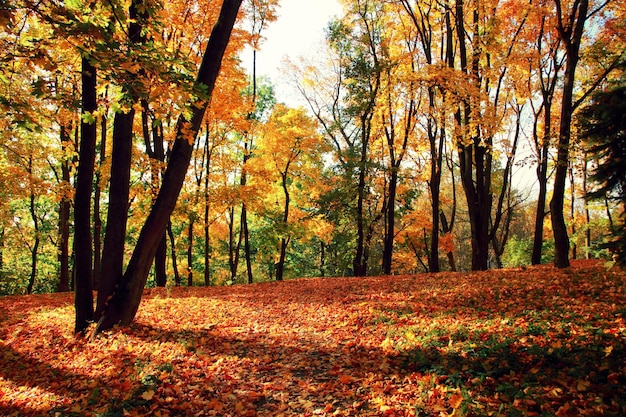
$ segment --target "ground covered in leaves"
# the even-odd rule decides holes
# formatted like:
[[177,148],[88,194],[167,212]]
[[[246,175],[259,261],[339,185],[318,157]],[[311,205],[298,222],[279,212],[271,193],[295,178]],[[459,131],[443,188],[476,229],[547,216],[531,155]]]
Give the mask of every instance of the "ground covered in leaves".
[[623,272],[605,269],[601,263],[582,262],[562,271],[548,266],[477,273],[358,278],[325,278],[218,288],[172,288],[147,290],[134,325],[112,331],[90,341],[73,337],[73,300],[70,294],[26,296],[0,298],[0,415],[93,416],[180,415],[251,416],[357,416],[626,416],[626,279]]

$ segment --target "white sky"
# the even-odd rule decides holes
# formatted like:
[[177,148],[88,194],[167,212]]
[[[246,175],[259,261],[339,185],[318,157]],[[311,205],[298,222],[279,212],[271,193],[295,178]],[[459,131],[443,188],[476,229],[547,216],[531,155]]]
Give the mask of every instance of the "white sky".
[[[324,40],[324,32],[329,21],[335,16],[339,16],[342,10],[338,0],[280,0],[280,4],[277,10],[278,18],[260,33],[266,39],[257,53],[257,75],[264,75],[269,76],[273,83],[278,101],[297,106],[299,92],[295,91],[284,81],[284,77],[281,72],[281,62],[286,58],[296,61],[299,56],[311,56]],[[252,58],[252,52],[248,50],[242,58],[245,68],[251,68]]]

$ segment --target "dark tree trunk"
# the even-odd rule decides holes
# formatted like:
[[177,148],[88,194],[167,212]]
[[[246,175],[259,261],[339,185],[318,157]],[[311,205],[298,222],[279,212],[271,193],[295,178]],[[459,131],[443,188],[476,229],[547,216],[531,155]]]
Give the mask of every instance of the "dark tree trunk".
[[[31,270],[27,287],[26,294],[31,294],[33,290],[37,272],[38,256],[38,252],[41,240],[40,233],[40,226],[36,211],[36,204],[35,206],[36,197],[34,193],[34,190],[31,185],[29,200],[29,209],[32,221],[33,221],[34,233],[35,236],[33,245],[31,248]],[[32,163],[33,159],[31,154],[28,163],[28,172],[31,178],[33,174],[32,169]]]
[[165,232],[158,246],[157,251],[155,255],[155,261],[154,265],[155,273],[155,281],[157,287],[165,287],[167,283],[166,265],[167,255],[167,236]]
[[[62,193],[59,205],[59,219],[58,223],[59,227],[58,251],[59,271],[59,283],[57,289],[60,292],[64,292],[69,291],[70,285],[69,245],[70,233],[71,197],[69,197],[67,188],[70,186],[70,172],[69,161],[64,154],[61,164],[61,179]],[[60,130],[60,137],[62,149],[65,153],[67,145],[71,139],[66,126],[61,125]]]
[[[146,152],[150,160],[151,178],[153,198],[152,201],[153,204],[159,189],[162,172],[162,167],[165,161],[164,137],[160,128],[152,123],[149,116],[150,112],[149,103],[144,99],[141,100],[142,108],[142,126],[144,141]],[[165,287],[167,283],[166,265],[167,255],[167,235],[165,232],[155,255],[154,269],[155,279],[157,287]]]
[[[83,333],[93,319],[92,268],[91,209],[91,193],[94,171],[96,144],[96,124],[87,122],[84,118],[81,124],[81,134],[79,150],[79,163],[77,171],[74,210],[74,252],[75,256],[74,269],[75,280],[74,284],[75,298],[75,333]],[[96,88],[96,69],[90,62],[88,57],[83,56],[81,73],[82,81],[82,114],[91,113],[97,111]]]
[[103,249],[96,311],[95,315],[96,321],[100,320],[106,309],[107,302],[121,281],[124,264],[124,252],[129,204],[130,179],[131,161],[133,145],[132,140],[133,123],[135,111],[131,109],[128,113],[119,112],[115,115],[113,132],[111,160],[111,171],[106,229]]
[[239,237],[237,243],[235,243],[235,210],[234,206],[230,208],[229,224],[228,222],[229,230],[229,247],[228,245],[229,258],[228,260],[231,279],[233,282],[236,280],[238,267],[239,263],[239,256],[242,238],[243,233],[239,233]]
[[353,265],[354,276],[358,277],[367,275],[367,259],[365,236],[365,211],[366,189],[366,178],[367,174],[369,134],[370,134],[371,111],[369,109],[361,118],[361,149],[358,167],[357,204],[356,216],[357,230],[356,250]]
[[564,216],[564,199],[569,159],[569,145],[571,133],[572,114],[574,110],[573,95],[576,68],[579,60],[579,51],[588,9],[588,0],[582,0],[574,4],[569,16],[564,19],[560,0],[555,0],[557,10],[558,28],[561,39],[565,47],[566,62],[563,83],[563,89],[561,107],[561,115],[557,153],[557,159],[552,199],[550,203],[550,208],[554,238],[555,250],[554,265],[559,268],[565,268],[569,266],[569,250],[570,246],[567,228]]
[[209,181],[211,169],[211,158],[212,152],[209,146],[209,136],[208,134],[209,128],[207,124],[207,137],[205,143],[205,147],[206,163],[205,167],[206,171],[204,175],[204,222],[203,226],[204,238],[204,282],[205,286],[209,286],[211,284],[210,275],[211,253],[209,227],[210,201],[209,194]]
[[[247,206],[244,200],[241,207],[240,228],[240,235],[239,242],[241,242],[243,236],[244,248],[244,254],[246,262],[247,280],[248,284],[253,284],[253,275],[251,261],[251,251],[247,213]],[[250,157],[249,153],[253,145],[247,143],[246,141],[244,152],[242,173],[241,182],[241,186],[245,186],[247,182],[247,174],[245,171],[245,165]]]
[[386,215],[384,240],[383,244],[383,261],[382,259],[383,274],[390,275],[392,271],[393,253],[393,247],[395,235],[395,211],[398,177],[397,168],[393,167],[388,187],[388,202]]
[[102,239],[102,222],[100,201],[101,195],[101,171],[104,165],[106,158],[107,126],[107,117],[102,114],[100,141],[100,154],[99,169],[95,175],[94,193],[93,198],[94,202],[93,217],[93,272],[92,281],[94,290],[99,288],[101,265]]
[[222,58],[230,37],[242,0],[225,0],[217,22],[213,28],[196,81],[198,87],[202,86],[207,95],[205,100],[191,106],[191,118],[188,122],[182,114],[177,125],[177,132],[159,194],[153,207],[141,230],[139,237],[120,287],[116,290],[107,306],[100,329],[107,329],[116,324],[127,325],[133,320],[138,309],[147,277],[159,243],[165,230],[183,184],[194,146],[185,132],[191,131],[194,139],[199,131],[210,97],[220,70]]
[[[115,114],[113,125],[111,161],[111,171],[109,191],[109,201],[105,236],[101,261],[100,281],[95,316],[97,321],[103,319],[108,302],[122,282],[124,263],[124,252],[129,205],[130,179],[133,144],[133,128],[135,112],[135,104],[139,102],[139,93],[136,79],[131,81],[127,79],[123,90],[124,102],[131,108],[127,112],[119,111]],[[146,40],[142,33],[144,20],[147,16],[144,0],[132,0],[129,9],[129,34],[130,48],[134,48]],[[131,78],[136,78],[134,73]]]
[[[575,187],[574,168],[572,164],[570,164],[568,172],[569,172],[570,188],[570,210],[571,232],[572,237],[577,233],[575,217],[575,202],[576,204],[575,195]],[[577,259],[578,253],[578,247],[576,241],[573,241],[571,247],[571,255],[572,259]]]
[[[591,219],[590,212],[588,203],[585,203],[585,235],[586,255],[586,259],[591,259],[591,244],[592,246],[590,225]],[[588,156],[585,151],[583,166],[583,195],[587,195],[589,193],[588,186]]]
[[[279,260],[276,266],[276,281],[282,281],[283,279],[287,247],[291,238],[283,236],[280,241]],[[282,181],[281,183],[285,199],[285,204],[284,208],[283,219],[282,219],[284,228],[283,233],[287,233],[288,227],[289,212],[290,200],[290,195],[287,184],[287,172],[289,168],[289,162],[286,169],[285,173],[281,173]]]
[[[562,62],[557,51],[557,45],[549,45],[547,49],[550,54],[549,64],[540,73],[542,101],[539,111],[535,115],[534,119],[533,136],[539,160],[536,171],[539,189],[535,219],[534,236],[531,260],[531,265],[539,265],[542,261],[543,233],[545,218],[548,214],[546,210],[548,175],[549,150],[552,144],[552,105],[557,84],[560,78],[558,75],[562,67]],[[545,19],[542,19],[537,40],[538,48],[543,49],[544,45]],[[543,114],[543,132],[540,139],[538,131],[538,123],[541,110]]]
[[4,235],[5,231],[4,227],[1,227],[0,230],[0,279],[3,278],[4,268],[4,255],[3,257],[4,249]]
[[320,277],[325,277],[325,273],[326,253],[325,249],[326,245],[322,240],[320,243],[320,262],[319,266],[320,270]]
[[[489,247],[489,226],[492,206],[491,183],[491,140],[481,137],[481,132],[472,132],[471,125],[472,104],[470,99],[464,99],[462,103],[462,109],[457,112],[455,116],[457,124],[464,131],[457,140],[461,178],[467,201],[471,232],[472,261],[471,266],[472,270],[484,270],[488,269]],[[458,39],[461,70],[469,76],[476,87],[480,90],[479,61],[479,55],[473,54],[470,69],[468,66],[468,56],[466,44],[467,35],[463,17],[464,13],[464,5],[463,0],[456,0],[457,35]],[[478,31],[479,10],[473,10],[473,27]],[[479,38],[479,34],[474,32],[473,37],[476,43]]]
[[193,239],[194,233],[193,233],[195,221],[195,215],[191,215],[189,221],[188,229],[188,233],[187,237],[188,239],[187,254],[187,268],[188,272],[187,279],[187,286],[193,286]]
[[[440,221],[441,211],[440,194],[443,160],[444,130],[442,126],[438,136],[434,121],[429,117],[427,124],[427,128],[429,139],[431,162],[431,167],[430,180],[428,184],[430,190],[432,227],[431,228],[430,251],[428,261],[428,266],[429,272],[440,272],[439,253]],[[429,108],[434,112],[435,104],[434,89],[429,89]]]
[[531,265],[537,265],[541,264],[542,256],[544,222],[546,214],[547,179],[547,172],[548,166],[547,162],[548,156],[548,148],[547,145],[542,149],[542,157],[537,168],[537,174],[539,190],[535,218],[534,236],[531,260]]
[[[471,227],[471,236],[472,258],[471,266],[472,270],[488,270],[488,265],[490,236],[489,231],[490,216],[492,204],[489,188],[490,184],[490,164],[486,162],[486,148],[477,144],[463,146],[459,152],[461,177],[466,196]],[[472,173],[473,163],[475,159],[476,172]],[[475,184],[473,178],[475,175]]]
[[[209,223],[209,217],[210,203],[208,197],[208,180],[205,183],[205,191],[204,224],[203,228],[204,234],[204,280],[205,286],[209,286],[211,283],[210,276],[211,278],[211,248],[210,244]],[[208,171],[206,174],[208,178]]]
[[242,205],[241,220],[241,225],[244,243],[244,251],[246,263],[247,279],[248,284],[253,284],[253,275],[251,259],[251,249],[249,231],[248,221],[247,214],[247,207],[245,203]]
[[171,249],[172,267],[173,265],[174,281],[176,286],[180,286],[181,282],[181,278],[178,270],[177,257],[176,251],[175,240],[172,228],[172,224],[169,220],[167,228],[167,233],[169,237]]

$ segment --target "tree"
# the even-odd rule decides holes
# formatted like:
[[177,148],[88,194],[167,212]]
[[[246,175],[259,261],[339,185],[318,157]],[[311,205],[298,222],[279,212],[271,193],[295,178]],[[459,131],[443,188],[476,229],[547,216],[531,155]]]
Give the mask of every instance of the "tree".
[[613,228],[614,238],[610,240],[604,246],[614,253],[617,261],[622,265],[626,265],[626,85],[621,84],[610,89],[594,93],[590,104],[582,109],[578,118],[581,129],[580,136],[587,146],[587,154],[591,161],[598,161],[589,179],[597,184],[597,188],[586,195],[586,199],[602,199],[606,197],[621,205],[620,222]]
[[74,251],[76,258],[74,274],[76,278],[74,283],[76,318],[75,332],[83,332],[93,318],[92,271],[92,259],[93,259],[90,218],[91,208],[91,187],[93,182],[96,146],[96,127],[93,115],[97,108],[96,95],[96,69],[91,63],[89,57],[85,56],[82,59],[82,115],[79,154],[79,159],[74,206]]
[[[550,150],[553,144],[553,128],[555,116],[553,112],[553,105],[556,99],[555,94],[559,79],[559,74],[564,63],[563,58],[559,51],[560,37],[552,30],[554,18],[545,4],[538,8],[539,18],[539,28],[534,46],[538,52],[535,66],[536,76],[527,78],[530,85],[535,77],[539,86],[540,101],[537,107],[532,99],[530,103],[533,108],[533,139],[537,160],[536,172],[538,181],[538,191],[531,261],[533,265],[540,264],[542,259],[544,221],[547,214],[546,201],[548,190],[548,176],[550,156]],[[532,91],[538,87],[528,85]]]
[[166,229],[168,220],[174,208],[185,178],[193,150],[193,144],[198,133],[220,70],[221,64],[242,0],[225,0],[223,4],[217,21],[211,33],[195,83],[195,90],[202,94],[189,108],[189,116],[181,113],[176,126],[176,136],[164,175],[162,185],[153,207],[141,230],[139,237],[119,286],[107,295],[99,325],[100,330],[111,328],[115,324],[127,325],[132,321],[138,309],[146,280],[158,246]]
[[[274,108],[270,117],[264,128],[264,134],[254,161],[262,166],[256,169],[257,173],[261,170],[267,171],[267,177],[276,181],[280,186],[283,202],[279,220],[273,225],[279,237],[279,251],[275,268],[277,281],[283,280],[288,245],[292,238],[292,208],[293,192],[298,186],[302,188],[302,182],[305,177],[307,161],[319,161],[321,143],[317,130],[317,123],[308,116],[303,108],[291,109],[284,105],[278,104]],[[313,176],[309,173],[309,179]]]
[[569,266],[569,251],[570,245],[564,215],[564,199],[569,157],[569,146],[571,135],[572,114],[575,109],[573,98],[576,70],[579,59],[579,52],[586,22],[588,18],[589,0],[582,0],[574,2],[569,10],[564,10],[565,4],[560,0],[555,0],[557,22],[557,29],[564,47],[565,59],[565,65],[560,112],[561,116],[557,146],[557,157],[553,193],[550,203],[550,208],[555,244],[555,257],[554,262],[556,267],[563,268]]
[[132,154],[133,150],[133,130],[136,107],[140,100],[140,96],[145,94],[145,87],[143,83],[142,70],[131,65],[141,65],[132,57],[138,54],[137,49],[147,40],[143,31],[148,19],[147,4],[142,0],[132,0],[129,9],[128,38],[126,42],[127,53],[131,58],[121,69],[119,76],[122,92],[119,105],[120,109],[115,112],[113,124],[111,159],[111,173],[109,191],[109,201],[106,224],[106,229],[102,254],[98,296],[95,319],[99,320],[103,313],[108,298],[119,282],[123,273],[124,261],[124,250],[126,238],[129,201]]

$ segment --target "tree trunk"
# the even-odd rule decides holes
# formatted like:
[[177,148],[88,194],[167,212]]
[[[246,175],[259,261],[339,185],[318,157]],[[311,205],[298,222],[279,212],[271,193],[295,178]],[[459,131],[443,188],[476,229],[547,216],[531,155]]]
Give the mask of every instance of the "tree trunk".
[[383,269],[383,274],[390,275],[392,271],[393,253],[393,247],[395,235],[395,206],[397,190],[398,175],[397,170],[399,169],[393,166],[388,189],[388,199],[384,240],[382,265]]
[[124,263],[124,252],[129,204],[131,160],[133,145],[133,123],[135,111],[131,109],[128,113],[119,112],[115,115],[113,132],[111,162],[111,170],[106,230],[103,249],[95,318],[97,322],[105,312],[107,302],[119,284],[122,278]]
[[555,247],[554,263],[557,268],[565,268],[569,266],[569,252],[570,244],[564,216],[564,199],[569,159],[569,145],[571,133],[572,114],[574,110],[573,99],[573,93],[575,81],[575,73],[579,58],[579,51],[588,9],[588,0],[583,0],[575,3],[569,17],[565,17],[569,23],[564,26],[560,0],[554,0],[557,10],[558,28],[561,39],[565,46],[566,61],[564,74],[559,133],[555,179],[550,207]]
[[[75,280],[74,284],[75,298],[75,333],[83,333],[93,319],[92,268],[91,209],[91,194],[94,172],[96,141],[96,124],[87,122],[83,117],[81,124],[81,134],[79,150],[79,163],[77,171],[74,210],[74,251],[75,255],[74,270]],[[82,81],[82,114],[92,114],[97,110],[96,89],[96,69],[90,62],[88,57],[83,56],[81,73]]]
[[187,268],[188,272],[187,279],[187,285],[191,287],[193,284],[193,239],[194,233],[193,233],[195,221],[195,214],[190,216],[188,228],[188,232],[187,261]]
[[105,162],[106,158],[107,126],[107,117],[102,114],[100,141],[100,155],[99,168],[96,174],[95,179],[93,201],[94,199],[93,218],[93,270],[92,283],[94,289],[99,289],[101,265],[102,239],[102,222],[100,205],[101,191],[101,171]]
[[154,268],[155,272],[155,281],[157,287],[165,287],[167,283],[166,265],[167,255],[167,235],[165,231],[158,246],[155,256]]
[[248,221],[247,216],[247,207],[245,203],[242,205],[241,220],[241,225],[244,241],[244,251],[246,263],[247,279],[248,284],[253,284],[253,275],[251,257],[251,249],[249,231]]
[[238,241],[235,245],[235,208],[234,206],[230,208],[229,224],[228,222],[229,230],[229,244],[228,246],[229,250],[228,257],[229,268],[231,276],[231,280],[234,282],[236,279],[239,262],[239,256],[242,238],[242,233],[239,233]]
[[[61,199],[59,205],[59,219],[58,223],[59,227],[58,251],[59,271],[59,283],[57,289],[60,292],[64,292],[69,291],[70,279],[69,254],[70,225],[71,205],[71,199],[68,194],[70,183],[70,170],[68,158],[64,155],[61,162]],[[60,130],[60,138],[63,152],[65,153],[67,144],[71,141],[66,125],[61,125]]]
[[[279,260],[276,266],[276,281],[282,281],[283,279],[287,247],[290,239],[284,236],[280,239]],[[287,173],[285,172],[281,174],[282,179],[281,183],[285,199],[285,203],[283,217],[283,233],[286,234],[288,229],[289,210],[290,200],[290,196],[289,191],[287,185]],[[288,170],[289,164],[288,162],[287,166],[286,171]]]
[[[244,249],[244,254],[246,261],[247,280],[248,284],[253,284],[253,275],[251,261],[251,251],[249,233],[246,201],[244,201],[241,208],[240,227],[240,235],[239,242],[241,242],[243,235]],[[245,171],[245,163],[249,160],[252,144],[246,141],[245,145],[243,161],[242,175],[240,184],[242,187],[246,185],[247,181],[247,174]]]
[[[591,219],[589,205],[587,201],[585,201],[585,235],[586,255],[586,259],[591,259],[591,247],[592,243],[591,238],[591,231],[590,227]],[[589,193],[588,186],[588,157],[585,151],[583,166],[583,195],[585,196]]]
[[[432,227],[431,228],[430,251],[428,261],[428,266],[429,272],[440,272],[439,254],[440,218],[441,213],[440,194],[443,160],[444,128],[440,129],[439,139],[437,140],[437,132],[434,121],[429,117],[427,124],[427,130],[429,139],[431,162],[431,167],[430,180],[428,184],[430,190]],[[429,88],[429,109],[434,112],[435,104],[434,89]]]
[[[26,293],[31,294],[33,290],[37,272],[38,252],[41,238],[40,235],[40,229],[39,220],[37,216],[35,204],[36,198],[32,184],[32,178],[31,180],[31,187],[29,199],[29,209],[33,223],[35,236],[33,245],[31,248],[31,270],[27,287]],[[33,159],[31,154],[29,158],[28,172],[31,178],[33,174],[32,169],[32,163]]]
[[361,149],[359,165],[359,173],[357,189],[357,206],[356,215],[357,231],[356,250],[353,264],[354,276],[358,277],[367,275],[367,263],[366,259],[367,255],[365,249],[365,215],[366,181],[368,148],[369,138],[369,121],[371,117],[368,111],[361,119]]
[[[210,204],[208,200],[208,183],[205,187],[205,201],[204,224],[203,228],[204,234],[204,280],[205,286],[211,285],[211,254],[209,222],[209,214]],[[207,174],[208,177],[208,171]]]
[[[577,233],[575,217],[575,187],[574,168],[572,164],[570,164],[568,172],[569,172],[570,186],[570,210],[571,232],[572,237]],[[571,255],[572,259],[577,259],[578,253],[578,247],[576,241],[574,240],[571,246]]]
[[[142,126],[145,148],[150,161],[151,180],[153,200],[153,204],[160,186],[162,171],[162,167],[165,161],[164,139],[161,131],[158,126],[150,127],[154,125],[149,118],[150,109],[147,100],[141,99],[142,109]],[[154,269],[155,279],[157,287],[165,287],[167,283],[166,265],[167,255],[167,235],[165,232],[155,255]]]
[[322,240],[320,243],[320,262],[319,266],[320,272],[320,277],[325,277],[325,269],[326,257],[325,244]]
[[170,244],[172,256],[172,268],[174,271],[174,284],[178,287],[180,287],[180,274],[178,271],[178,258],[176,255],[176,242],[174,238],[174,233],[172,230],[172,224],[171,219],[167,224],[167,234],[170,240]]
[[[111,161],[111,171],[109,193],[109,202],[100,276],[100,280],[95,317],[98,322],[103,317],[108,301],[114,293],[116,288],[121,284],[124,265],[124,252],[129,204],[130,178],[133,144],[133,128],[135,112],[135,104],[139,102],[139,92],[135,86],[126,85],[123,89],[123,99],[130,108],[127,112],[119,111],[115,114],[113,126]],[[145,41],[145,36],[142,32],[144,23],[142,20],[147,18],[144,0],[132,0],[129,7],[129,20],[128,35],[130,43],[130,48]]]
[[[159,194],[153,207],[141,230],[139,237],[120,287],[116,290],[107,306],[103,319],[100,324],[100,330],[107,329],[116,324],[128,325],[134,318],[140,303],[146,280],[159,243],[174,208],[185,178],[193,150],[193,141],[198,133],[221,66],[222,58],[230,37],[242,0],[225,0],[221,9],[219,18],[212,31],[196,80],[196,87],[202,86],[207,98],[190,106],[191,120],[187,121],[182,114],[177,124],[177,132]],[[187,137],[190,130],[193,137]]]
[[[209,147],[208,132],[207,134],[207,138],[205,142],[205,148],[206,162],[205,167],[206,171],[204,175],[204,221],[203,225],[204,239],[204,280],[205,286],[209,286],[211,284],[210,275],[211,277],[210,271],[211,255],[209,221],[210,208],[209,187],[209,182],[211,167],[211,156],[212,152]],[[207,125],[207,133],[209,129]]]
[[544,222],[546,214],[547,179],[547,172],[548,166],[547,162],[548,156],[548,149],[546,144],[546,147],[542,149],[542,157],[537,168],[537,174],[539,190],[535,218],[534,236],[531,260],[531,265],[537,265],[541,264],[542,256]]
[[180,286],[181,282],[180,274],[179,274],[177,262],[177,258],[175,242],[171,221],[169,221],[167,227],[167,233],[170,241],[172,262],[174,277],[174,281],[176,286]]
[[[481,132],[472,132],[470,125],[472,121],[472,107],[477,105],[471,103],[471,99],[463,99],[462,104],[463,113],[459,110],[455,116],[459,128],[463,131],[457,139],[461,179],[467,201],[469,218],[471,227],[472,270],[484,270],[488,269],[489,245],[489,227],[492,203],[491,186],[491,170],[492,166],[491,145],[490,138],[480,137]],[[456,0],[457,35],[459,46],[459,54],[462,71],[469,76],[477,89],[480,90],[479,64],[479,54],[472,55],[471,70],[468,66],[468,56],[466,44],[467,35],[464,20],[464,5],[463,0]],[[478,24],[479,17],[478,10],[473,10],[473,26],[476,32],[472,35],[474,43],[479,41]]]

